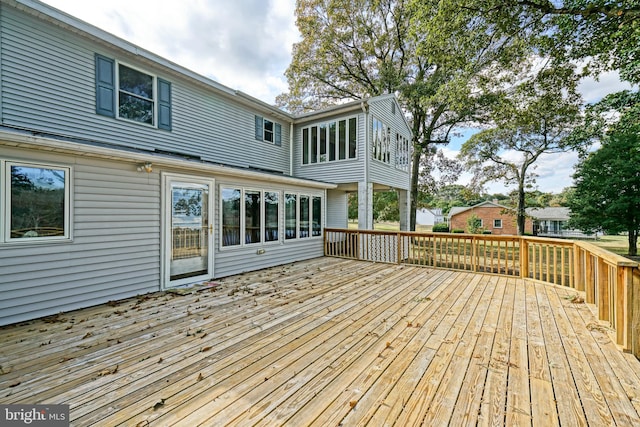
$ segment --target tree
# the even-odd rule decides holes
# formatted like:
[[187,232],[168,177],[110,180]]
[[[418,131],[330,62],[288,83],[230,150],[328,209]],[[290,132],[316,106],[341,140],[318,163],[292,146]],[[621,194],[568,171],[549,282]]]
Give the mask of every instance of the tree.
[[553,194],[549,202],[549,206],[556,207],[561,207],[559,206],[565,207],[569,205],[569,200],[573,197],[575,191],[574,187],[566,187],[558,194]]
[[357,193],[351,192],[349,193],[348,194],[348,219],[352,221],[354,221],[358,219],[358,197]]
[[443,213],[447,214],[453,206],[472,206],[481,202],[483,198],[479,194],[475,193],[463,185],[455,184],[441,187],[434,192],[431,201],[430,207],[434,207],[442,209]]
[[518,27],[530,29],[530,42],[543,55],[550,55],[563,64],[566,60],[585,61],[585,73],[596,75],[605,70],[619,70],[622,78],[634,83],[640,83],[640,64],[637,59],[640,52],[640,0],[564,0],[560,1],[538,0],[448,0],[458,5],[459,10],[472,11],[478,16],[500,28]]
[[[534,190],[530,191],[525,191],[525,203],[526,207],[531,207],[542,208],[550,206],[550,202],[553,197],[553,193],[545,193],[538,190]],[[519,196],[518,190],[515,190],[509,193],[509,200],[505,202],[505,205],[515,208],[517,208]]]
[[[292,111],[301,112],[336,103],[396,92],[412,124],[413,138],[413,151],[411,175],[411,229],[415,229],[415,220],[421,159],[434,155],[433,144],[447,142],[451,131],[458,124],[472,119],[484,101],[479,91],[479,76],[501,58],[506,58],[511,45],[502,38],[493,36],[482,22],[472,25],[455,19],[444,10],[441,2],[434,0],[298,0],[296,7],[297,24],[303,39],[294,45],[292,62],[286,72],[290,91],[277,97],[278,104]],[[485,72],[483,79],[499,74]]]
[[628,232],[628,255],[633,256],[637,255],[637,240],[640,229],[640,171],[637,166],[640,162],[640,128],[622,133],[614,133],[606,137],[601,148],[585,157],[576,167],[576,171],[574,175],[575,191],[569,202],[571,214],[569,226],[590,232],[601,230],[611,233]]
[[373,199],[373,203],[374,219],[377,221],[399,221],[400,219],[399,214],[398,193],[394,191],[380,191],[378,192],[374,192]]
[[508,184],[516,184],[518,194],[517,207],[517,226],[519,235],[524,234],[526,215],[525,191],[535,183],[534,167],[537,160],[544,154],[551,154],[579,148],[583,142],[573,140],[568,138],[572,128],[577,125],[580,118],[581,99],[576,90],[577,79],[571,67],[554,67],[540,71],[534,78],[520,84],[513,89],[505,92],[501,101],[497,103],[493,114],[495,125],[472,136],[462,147],[459,155],[474,175],[473,180],[474,185],[481,187],[487,182],[501,180]]
[[519,4],[552,18],[548,21],[551,31],[550,53],[557,57],[568,57],[575,60],[583,60],[587,62],[586,73],[597,75],[604,70],[618,70],[623,79],[636,83],[640,82],[640,66],[637,60],[640,49],[640,2],[636,0],[617,1],[613,0],[564,0],[559,7],[548,1],[518,0]]
[[475,214],[473,214],[467,219],[466,226],[466,232],[470,234],[481,234],[484,232],[484,228],[482,226],[482,222],[480,218]]

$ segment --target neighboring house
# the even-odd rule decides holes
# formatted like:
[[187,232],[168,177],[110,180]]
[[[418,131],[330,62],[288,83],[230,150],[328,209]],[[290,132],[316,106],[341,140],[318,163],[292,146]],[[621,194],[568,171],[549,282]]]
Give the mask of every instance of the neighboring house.
[[546,208],[527,208],[526,210],[527,214],[534,219],[533,228],[534,235],[545,236],[561,236],[564,229],[566,229],[566,224],[569,219],[569,208],[563,207],[548,207]]
[[347,227],[347,193],[358,191],[360,228],[373,228],[372,191],[395,189],[400,195],[401,229],[408,229],[411,131],[393,95],[374,97],[303,115],[293,115],[190,71],[42,3],[31,0],[0,0],[0,88],[0,324],[6,324],[177,286],[323,255],[323,227]]
[[533,218],[533,234],[546,237],[561,237],[584,238],[594,238],[595,234],[586,234],[579,230],[573,229],[569,229],[567,225],[570,217],[570,211],[568,207],[547,207],[545,208],[527,208],[526,211],[529,216]]
[[[517,235],[516,212],[514,209],[501,205],[496,202],[486,201],[470,207],[452,207],[448,215],[450,230],[467,230],[468,221],[471,216],[476,215],[480,219],[482,228],[492,234],[501,235]],[[532,222],[530,218],[527,218],[525,224],[525,233],[532,233]]]
[[416,211],[416,224],[432,226],[436,224],[445,222],[445,218],[440,208],[421,208]]

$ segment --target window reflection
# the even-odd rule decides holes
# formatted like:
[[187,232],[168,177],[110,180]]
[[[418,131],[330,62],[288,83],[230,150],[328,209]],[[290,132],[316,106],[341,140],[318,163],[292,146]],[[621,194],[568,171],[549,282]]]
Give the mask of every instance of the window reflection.
[[60,168],[50,168],[14,165],[10,167],[11,182],[10,187],[10,215],[11,239],[19,238],[52,237],[67,236],[66,225],[67,221],[66,196],[66,187],[68,183],[68,169]]

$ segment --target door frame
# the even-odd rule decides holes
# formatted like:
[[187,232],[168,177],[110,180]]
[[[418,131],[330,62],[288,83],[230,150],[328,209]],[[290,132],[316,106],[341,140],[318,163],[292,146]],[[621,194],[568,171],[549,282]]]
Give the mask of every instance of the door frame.
[[[161,214],[161,280],[160,287],[162,291],[171,288],[208,279],[213,278],[214,274],[215,228],[214,208],[215,198],[215,179],[206,177],[189,175],[174,173],[161,172]],[[170,278],[170,266],[171,246],[172,242],[171,233],[172,212],[171,207],[171,182],[191,183],[209,186],[208,214],[209,222],[209,230],[207,242],[208,247],[207,268],[207,273],[200,276],[196,276],[178,280],[172,282]]]

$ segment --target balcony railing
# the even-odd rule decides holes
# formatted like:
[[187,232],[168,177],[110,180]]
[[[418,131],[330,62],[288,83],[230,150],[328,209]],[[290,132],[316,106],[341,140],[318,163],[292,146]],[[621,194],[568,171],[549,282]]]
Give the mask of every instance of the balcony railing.
[[585,293],[585,302],[596,305],[599,319],[608,323],[612,331],[612,337],[623,350],[632,353],[640,358],[640,272],[638,263],[604,250],[588,242],[524,236],[475,235],[446,233],[389,232],[366,230],[324,229],[325,255],[377,262],[405,264],[496,274],[538,280],[575,289]]

